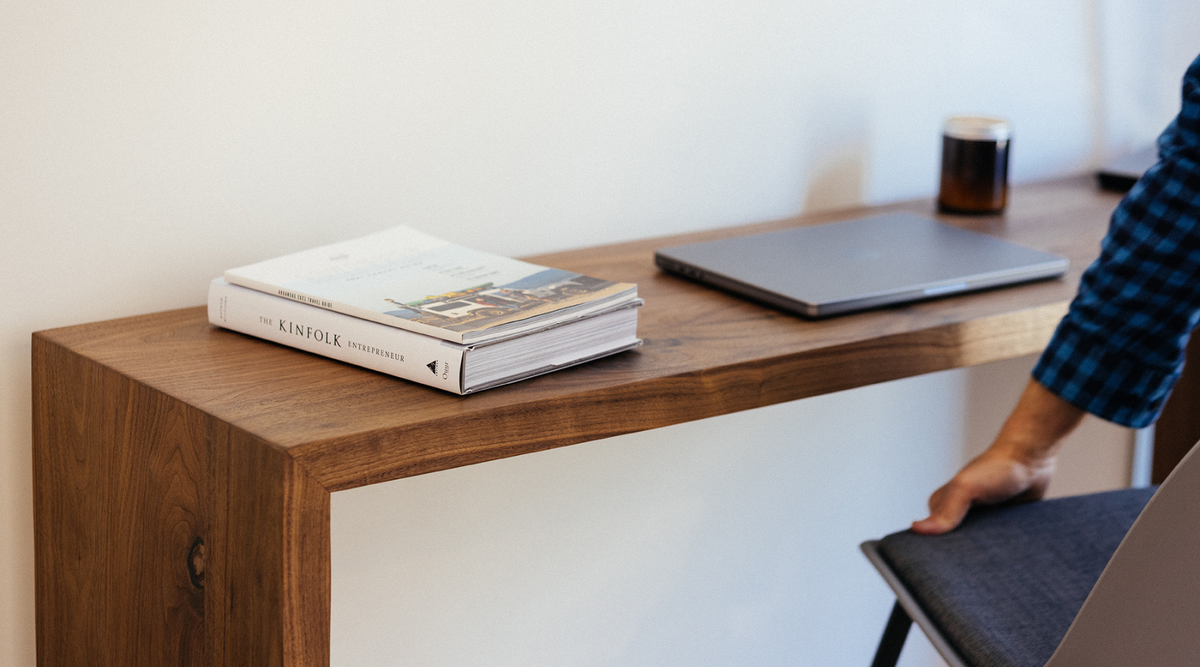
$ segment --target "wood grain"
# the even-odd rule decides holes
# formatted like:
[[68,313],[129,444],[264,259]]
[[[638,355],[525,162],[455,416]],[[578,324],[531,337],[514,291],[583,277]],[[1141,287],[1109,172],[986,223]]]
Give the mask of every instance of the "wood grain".
[[[109,473],[98,421],[103,400],[121,400],[119,392],[102,393],[102,368],[96,363],[53,354],[36,337],[33,342],[33,400],[35,539],[35,582],[38,658],[41,665],[107,665],[106,656],[89,654],[88,645],[102,646],[107,632],[103,601],[106,579],[107,539],[104,503],[97,499]],[[54,378],[68,378],[86,391],[75,393],[66,392]]]
[[240,430],[228,429],[226,436],[215,441],[211,478],[214,494],[223,499],[213,506],[212,548],[209,553],[207,596],[209,666],[253,666],[322,667],[328,665],[330,604],[329,493],[307,476],[287,454]]
[[38,662],[44,666],[178,666],[183,665],[328,666],[329,599],[329,494],[282,451],[199,410],[35,335],[33,342],[34,397],[35,572]]
[[284,492],[282,537],[283,547],[282,588],[283,592],[282,621],[284,644],[284,665],[291,667],[328,667],[330,660],[331,574],[330,493],[292,460],[286,459],[284,470]]
[[202,414],[91,361],[34,338],[34,418],[35,554],[38,658],[41,665],[200,665],[203,654],[204,591],[194,585],[186,564],[193,541],[206,530],[204,450],[192,446],[206,419]]

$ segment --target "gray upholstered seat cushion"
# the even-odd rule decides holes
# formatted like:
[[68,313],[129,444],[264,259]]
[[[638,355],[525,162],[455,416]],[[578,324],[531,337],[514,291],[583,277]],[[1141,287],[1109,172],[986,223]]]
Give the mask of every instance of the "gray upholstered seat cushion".
[[972,667],[1042,667],[1055,650],[1117,546],[1151,496],[1155,489],[1132,489],[972,511],[959,529],[938,537],[921,536],[905,530],[882,539],[879,550],[950,643]]

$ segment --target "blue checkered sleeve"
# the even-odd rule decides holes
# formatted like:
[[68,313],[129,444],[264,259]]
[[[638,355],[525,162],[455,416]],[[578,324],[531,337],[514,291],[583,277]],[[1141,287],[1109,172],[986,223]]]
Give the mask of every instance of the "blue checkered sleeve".
[[1182,111],[1158,140],[1160,162],[1144,175],[1115,210],[1099,257],[1085,272],[1075,299],[1033,371],[1034,379],[1067,401],[1103,419],[1138,428],[1153,423],[1181,372],[1185,345],[1200,316],[1200,56],[1190,66],[1184,79]]

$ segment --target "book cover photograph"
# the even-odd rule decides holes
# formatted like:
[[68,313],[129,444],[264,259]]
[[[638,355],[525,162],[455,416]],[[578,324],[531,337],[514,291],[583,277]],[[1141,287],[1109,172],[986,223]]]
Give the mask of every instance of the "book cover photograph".
[[613,287],[617,284],[558,269],[546,269],[501,286],[488,282],[465,289],[426,297],[420,300],[403,303],[389,298],[384,300],[396,307],[382,314],[459,332],[479,330],[525,317],[539,314],[584,301],[590,296]]
[[461,343],[520,334],[539,324],[543,316],[567,317],[586,314],[636,297],[636,287],[541,266],[456,245],[406,227],[395,227],[361,238],[299,252],[224,272],[225,281],[320,307]]

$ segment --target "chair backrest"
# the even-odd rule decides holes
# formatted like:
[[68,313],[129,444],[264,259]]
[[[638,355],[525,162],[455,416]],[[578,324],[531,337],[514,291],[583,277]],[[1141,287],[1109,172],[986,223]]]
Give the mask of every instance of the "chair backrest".
[[1046,667],[1127,667],[1134,664],[1168,667],[1200,664],[1200,456],[1195,445],[1154,495],[1119,546]]

